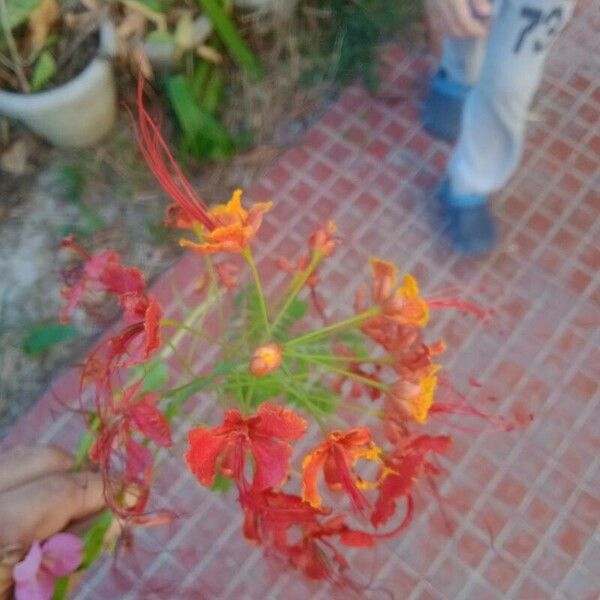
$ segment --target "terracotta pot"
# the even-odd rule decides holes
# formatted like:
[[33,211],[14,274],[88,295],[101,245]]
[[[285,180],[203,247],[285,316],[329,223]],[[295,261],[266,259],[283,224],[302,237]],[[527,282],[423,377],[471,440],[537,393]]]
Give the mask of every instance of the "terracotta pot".
[[116,120],[116,87],[111,59],[116,55],[116,33],[112,24],[107,22],[101,26],[99,46],[97,55],[83,71],[69,82],[49,91],[29,94],[24,94],[0,91],[0,113],[20,121],[30,129],[56,146],[65,147],[82,147],[94,144],[109,132]]

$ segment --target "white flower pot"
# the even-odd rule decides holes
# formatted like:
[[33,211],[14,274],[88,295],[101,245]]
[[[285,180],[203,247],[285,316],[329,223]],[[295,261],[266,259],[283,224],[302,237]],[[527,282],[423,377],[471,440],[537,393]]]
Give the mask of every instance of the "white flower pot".
[[106,22],[101,27],[98,54],[82,72],[66,84],[45,92],[25,94],[0,91],[0,113],[20,121],[30,129],[56,146],[65,147],[82,147],[94,144],[110,131],[116,119],[116,87],[111,59],[116,53],[116,33],[111,23]]

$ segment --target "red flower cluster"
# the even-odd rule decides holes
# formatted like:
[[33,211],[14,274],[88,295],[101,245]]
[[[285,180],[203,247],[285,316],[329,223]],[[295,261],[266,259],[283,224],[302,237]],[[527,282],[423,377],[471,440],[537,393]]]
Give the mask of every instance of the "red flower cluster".
[[142,273],[137,269],[122,265],[116,251],[108,250],[96,255],[91,255],[70,238],[63,241],[63,246],[72,249],[83,257],[86,261],[76,282],[62,291],[67,303],[61,314],[61,320],[67,321],[76,307],[82,303],[90,292],[101,292],[115,296],[123,312],[124,328],[105,342],[101,348],[104,355],[104,369],[100,371],[98,363],[99,355],[97,350],[91,359],[95,364],[86,370],[88,375],[92,373],[107,375],[117,367],[133,365],[148,359],[161,345],[160,330],[160,321],[163,313],[162,308],[153,295],[145,293],[145,283]]
[[[154,458],[152,452],[142,441],[150,440],[160,447],[170,447],[172,443],[170,427],[164,416],[156,407],[157,395],[140,393],[141,382],[126,389],[114,407],[105,406],[100,408],[97,414],[100,421],[99,433],[89,452],[90,459],[100,467],[106,484],[106,494],[112,509],[123,516],[138,515],[144,511],[148,498],[152,475]],[[118,462],[121,468],[122,478],[114,477],[114,465]],[[117,496],[129,494],[123,502],[117,502]]]
[[89,452],[90,459],[99,466],[104,476],[107,499],[112,509],[123,517],[139,516],[146,506],[152,476],[153,454],[146,444],[149,440],[161,448],[172,445],[169,423],[155,405],[157,396],[141,393],[141,381],[126,388],[120,396],[113,393],[113,379],[118,369],[135,365],[146,360],[161,346],[160,327],[162,308],[153,295],[147,293],[144,278],[139,270],[122,265],[116,252],[110,250],[92,256],[70,238],[63,242],[63,246],[74,250],[86,260],[74,284],[63,291],[67,304],[61,315],[62,320],[67,320],[78,305],[85,303],[87,295],[100,292],[115,296],[123,312],[123,328],[103,342],[91,353],[82,370],[82,385],[92,383],[95,387],[94,419],[90,419],[87,424],[92,428],[96,438]]

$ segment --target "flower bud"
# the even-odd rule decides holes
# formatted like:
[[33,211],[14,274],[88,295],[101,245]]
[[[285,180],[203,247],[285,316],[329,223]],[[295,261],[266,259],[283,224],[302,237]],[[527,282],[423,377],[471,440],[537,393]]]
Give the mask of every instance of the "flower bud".
[[282,347],[276,343],[271,343],[260,346],[256,349],[250,361],[249,369],[252,374],[258,377],[264,376],[272,372],[278,368],[282,359]]
[[311,236],[309,241],[309,245],[312,250],[316,252],[320,252],[322,255],[327,257],[332,254],[338,242],[338,239],[334,237],[336,230],[336,224],[332,221],[328,221],[327,225],[316,230]]

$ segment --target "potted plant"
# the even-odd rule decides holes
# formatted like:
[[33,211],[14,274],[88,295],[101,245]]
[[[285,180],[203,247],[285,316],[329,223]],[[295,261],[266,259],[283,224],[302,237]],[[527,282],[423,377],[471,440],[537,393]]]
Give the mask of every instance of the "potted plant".
[[0,93],[0,114],[19,120],[36,133],[55,145],[65,147],[81,147],[93,144],[103,137],[113,126],[116,115],[116,88],[111,60],[115,53],[116,47],[114,27],[96,10],[89,10],[78,3],[70,10],[61,11],[55,0],[0,0],[0,20],[2,27],[0,34],[0,78],[2,89]]

